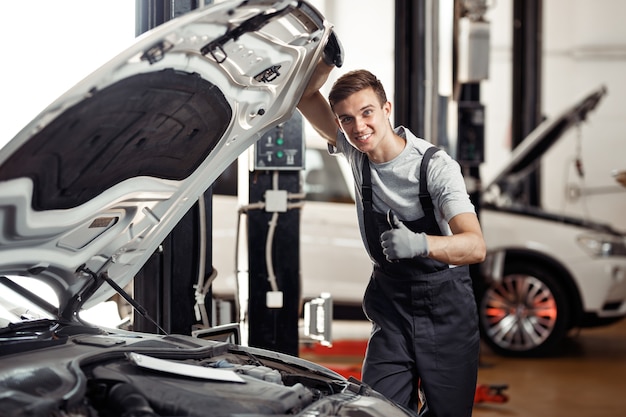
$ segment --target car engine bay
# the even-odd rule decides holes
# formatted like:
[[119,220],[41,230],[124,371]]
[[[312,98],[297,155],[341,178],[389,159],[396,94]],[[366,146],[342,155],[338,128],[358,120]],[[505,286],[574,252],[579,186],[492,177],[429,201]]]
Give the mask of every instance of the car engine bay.
[[[0,401],[3,405],[2,415],[19,416],[63,416],[84,417],[141,416],[343,416],[368,416],[411,415],[408,411],[402,410],[356,379],[347,380],[334,372],[303,359],[265,350],[177,335],[99,334],[59,337],[59,344],[14,355],[0,348],[0,360],[5,364],[12,361],[16,366],[11,370],[4,364],[0,373]],[[190,376],[182,371],[185,367],[210,372],[213,376]],[[30,336],[13,334],[0,337],[14,346],[18,337],[27,337],[22,341],[28,345]],[[137,358],[146,358],[160,362],[156,368],[143,367]]]

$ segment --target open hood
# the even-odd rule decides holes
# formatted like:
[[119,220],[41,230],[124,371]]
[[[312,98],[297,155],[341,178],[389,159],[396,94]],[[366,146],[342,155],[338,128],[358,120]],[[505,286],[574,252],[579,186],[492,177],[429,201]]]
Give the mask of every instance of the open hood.
[[517,197],[523,192],[524,181],[531,172],[536,169],[542,155],[552,147],[569,129],[586,120],[588,113],[595,109],[608,90],[602,85],[590,93],[581,100],[554,118],[546,120],[539,125],[513,150],[510,161],[487,186],[484,193],[485,203],[505,206],[519,204]]
[[81,307],[87,308],[111,297],[115,291],[103,281],[108,278],[121,287],[129,283],[167,235],[223,170],[269,129],[290,119],[319,58],[328,58],[327,46],[335,49],[338,42],[324,18],[304,1],[227,1],[194,11],[164,24],[138,38],[136,43],[57,99],[0,151],[0,275],[32,276],[48,284],[59,298],[58,316],[69,319]]

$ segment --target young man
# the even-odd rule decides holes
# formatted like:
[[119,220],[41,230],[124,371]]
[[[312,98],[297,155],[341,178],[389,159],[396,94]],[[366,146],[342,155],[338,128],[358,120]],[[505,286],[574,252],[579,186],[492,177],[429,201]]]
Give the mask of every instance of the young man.
[[410,409],[418,411],[418,386],[423,390],[425,398],[424,416],[471,416],[478,366],[479,337],[476,308],[468,265],[483,261],[486,251],[480,225],[467,193],[459,165],[448,154],[414,135],[404,127],[392,128],[389,119],[392,107],[379,80],[370,72],[362,70],[347,73],[336,81],[326,101],[319,91],[332,68],[321,61],[298,106],[299,110],[328,142],[330,151],[345,156],[352,166],[357,198],[357,213],[363,241],[373,262],[373,272],[364,296],[363,309],[373,325],[363,366],[363,381],[381,393]]

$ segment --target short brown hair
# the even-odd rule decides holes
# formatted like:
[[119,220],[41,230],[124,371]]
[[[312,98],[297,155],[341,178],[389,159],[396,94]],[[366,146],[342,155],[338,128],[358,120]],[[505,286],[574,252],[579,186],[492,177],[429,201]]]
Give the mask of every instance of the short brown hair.
[[367,88],[372,88],[374,92],[377,96],[380,102],[381,106],[388,101],[386,95],[383,85],[377,77],[367,70],[354,70],[343,75],[334,83],[329,94],[329,102],[332,109],[339,102],[358,92]]

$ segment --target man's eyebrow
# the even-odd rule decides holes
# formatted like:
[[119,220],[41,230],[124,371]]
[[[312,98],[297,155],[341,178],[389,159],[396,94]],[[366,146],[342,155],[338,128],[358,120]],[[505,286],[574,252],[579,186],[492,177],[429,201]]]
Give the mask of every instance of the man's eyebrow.
[[[365,110],[376,106],[372,105],[374,104],[368,104],[359,109],[359,112],[361,112]],[[352,117],[352,115],[348,114],[338,114],[337,117],[339,118],[348,117]]]

